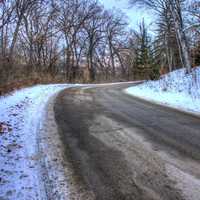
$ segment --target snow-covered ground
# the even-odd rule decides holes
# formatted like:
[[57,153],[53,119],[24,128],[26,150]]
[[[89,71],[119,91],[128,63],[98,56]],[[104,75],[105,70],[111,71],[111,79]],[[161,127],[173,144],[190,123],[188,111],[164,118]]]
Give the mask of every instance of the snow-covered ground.
[[160,104],[165,105],[188,112],[195,114],[200,115],[200,67],[196,67],[191,74],[186,74],[184,69],[180,69],[165,75],[159,80],[155,81],[147,81],[144,83],[137,86],[131,87],[126,89],[125,92],[131,95],[151,101]]
[[[54,98],[57,93],[63,89],[78,85],[62,84],[55,85],[39,85],[19,90],[5,96],[0,96],[0,200],[42,200],[47,198],[46,196],[48,192],[46,187],[43,174],[44,174],[43,164],[47,165],[58,169],[59,166],[54,165],[55,157],[61,157],[58,150],[55,150],[59,140],[55,141],[45,131],[48,127],[42,126],[48,122],[45,120],[47,109],[47,105]],[[58,170],[59,172],[47,175],[52,179],[56,178],[58,179],[53,186],[54,191],[56,191],[57,187],[65,187],[63,181],[60,181],[61,176],[59,174],[63,170]],[[90,85],[83,85],[89,87],[102,86],[98,84],[92,84]],[[41,150],[48,154],[44,160]],[[37,134],[42,131],[43,136]],[[45,145],[40,143],[46,141],[47,141]],[[53,132],[54,128],[52,128],[49,132]],[[48,151],[43,148],[49,148]],[[120,83],[111,83],[114,84],[122,84]],[[66,193],[63,188],[62,192]],[[109,84],[101,84],[104,85],[111,85]]]
[[41,200],[46,199],[45,189],[43,183],[40,171],[41,171],[41,166],[38,161],[40,160],[41,155],[39,154],[37,141],[38,139],[38,127],[43,118],[45,105],[51,97],[61,90],[72,85],[39,85],[30,88],[22,89],[4,97],[0,97],[0,200],[17,200],[15,199],[23,200]]

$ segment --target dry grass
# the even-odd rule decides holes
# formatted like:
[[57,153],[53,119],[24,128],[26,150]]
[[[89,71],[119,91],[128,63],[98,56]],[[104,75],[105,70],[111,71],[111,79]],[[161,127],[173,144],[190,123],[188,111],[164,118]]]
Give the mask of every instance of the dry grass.
[[0,96],[3,95],[7,94],[16,90],[26,87],[28,87],[39,84],[62,83],[67,83],[64,80],[58,77],[53,77],[50,75],[45,74],[45,75],[36,76],[36,75],[33,76],[25,79],[17,80],[13,80],[8,82],[8,83],[0,85]]

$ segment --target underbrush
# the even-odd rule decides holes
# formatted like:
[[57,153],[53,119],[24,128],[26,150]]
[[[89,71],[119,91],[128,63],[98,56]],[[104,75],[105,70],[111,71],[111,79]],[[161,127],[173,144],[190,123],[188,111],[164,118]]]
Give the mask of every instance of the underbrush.
[[7,94],[16,90],[26,87],[28,87],[39,84],[62,83],[66,83],[66,81],[59,77],[54,77],[50,75],[44,74],[46,75],[41,76],[41,75],[29,77],[23,79],[17,80],[12,80],[0,85],[0,96],[3,95]]

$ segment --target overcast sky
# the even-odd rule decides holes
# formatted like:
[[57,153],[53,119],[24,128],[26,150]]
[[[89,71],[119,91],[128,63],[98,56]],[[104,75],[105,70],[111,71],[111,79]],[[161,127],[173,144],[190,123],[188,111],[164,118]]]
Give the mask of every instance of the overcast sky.
[[152,21],[152,15],[149,13],[151,12],[144,9],[138,8],[127,8],[129,7],[127,2],[129,1],[127,0],[100,0],[100,2],[106,7],[104,8],[110,9],[114,8],[121,9],[129,18],[129,23],[131,27],[136,28],[137,28],[138,25],[142,20],[144,17],[146,24],[150,24]]

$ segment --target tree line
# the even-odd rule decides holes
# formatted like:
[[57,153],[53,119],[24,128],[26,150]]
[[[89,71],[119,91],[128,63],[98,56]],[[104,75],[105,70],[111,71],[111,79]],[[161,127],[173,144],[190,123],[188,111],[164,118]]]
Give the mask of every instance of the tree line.
[[154,22],[156,26],[155,33],[156,35],[152,44],[154,49],[155,55],[155,60],[158,64],[160,68],[170,72],[177,68],[185,67],[186,73],[190,73],[192,68],[200,64],[200,33],[199,35],[200,27],[200,2],[197,0],[193,0],[189,1],[185,0],[129,0],[130,5],[136,5],[143,6],[149,9],[153,10],[154,14],[156,14],[156,21]]
[[153,37],[150,33],[143,19],[136,30],[131,29],[128,24],[126,15],[117,9],[109,10],[105,9],[97,0],[2,0],[0,3],[0,85],[14,81],[26,79],[33,77],[44,79],[48,77],[52,79],[70,82],[84,82],[105,81],[124,80],[147,79],[153,79],[158,78],[160,69],[163,68],[168,71],[172,71],[178,67],[186,67],[188,74],[191,70],[191,67],[200,64],[200,6],[198,1],[194,0],[187,4],[182,0],[130,0],[130,5],[141,5],[153,9],[157,15],[155,28]]

